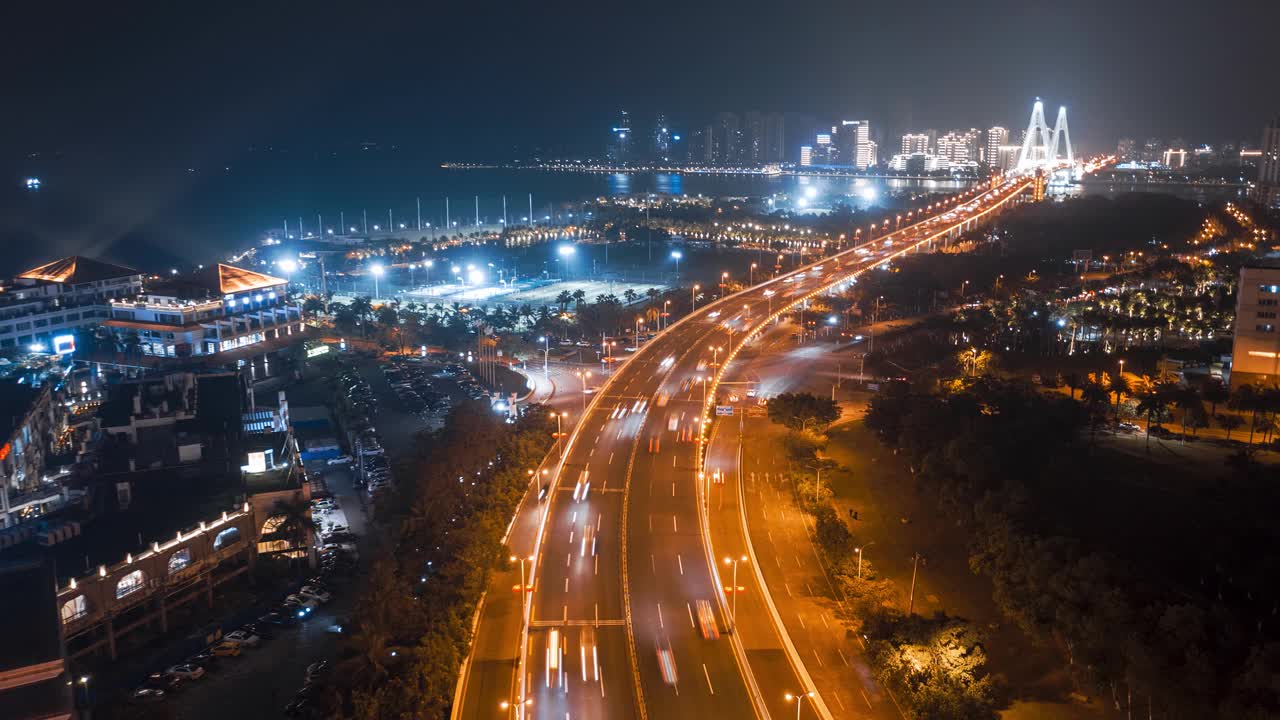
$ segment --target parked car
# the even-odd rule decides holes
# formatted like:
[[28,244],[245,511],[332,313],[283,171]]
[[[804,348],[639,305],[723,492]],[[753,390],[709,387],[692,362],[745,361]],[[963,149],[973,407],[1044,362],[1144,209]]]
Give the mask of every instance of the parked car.
[[319,607],[319,601],[313,598],[297,594],[291,594],[285,598],[285,603],[298,606],[308,612],[312,612]]
[[197,666],[211,672],[219,666],[218,658],[206,650],[195,654],[185,659],[185,664]]
[[337,457],[331,458],[327,461],[327,465],[333,466],[350,464],[352,462],[352,458],[347,455],[341,455]]
[[257,647],[261,642],[261,638],[257,635],[251,633],[244,630],[237,630],[224,636],[224,641],[248,647]]
[[261,624],[277,626],[291,626],[297,624],[297,618],[295,614],[272,611],[258,618],[256,623]]
[[180,686],[182,682],[181,678],[164,672],[156,672],[150,674],[146,681],[144,682],[144,686],[162,690],[167,693],[171,693],[177,690]]
[[219,642],[209,648],[209,653],[216,657],[235,657],[241,654],[241,650],[239,645],[231,642]]
[[306,670],[305,677],[308,682],[312,682],[321,677],[329,671],[329,662],[322,660],[312,663]]
[[166,694],[163,690],[150,687],[139,687],[131,694],[131,701],[137,703],[151,703],[163,701]]
[[332,599],[332,594],[315,586],[307,585],[299,589],[298,594],[307,597],[313,598],[317,600],[322,604],[327,603]]
[[182,680],[197,680],[203,678],[206,673],[206,668],[193,664],[180,664],[169,667],[165,672],[169,675],[176,677]]

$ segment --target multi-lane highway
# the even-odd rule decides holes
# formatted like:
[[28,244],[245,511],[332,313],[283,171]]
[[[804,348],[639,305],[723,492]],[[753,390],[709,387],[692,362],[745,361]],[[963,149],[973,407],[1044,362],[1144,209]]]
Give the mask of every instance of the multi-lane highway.
[[[1031,180],[1017,180],[986,191],[957,196],[925,219],[703,307],[642,346],[605,382],[577,423],[561,458],[551,458],[553,489],[542,504],[533,492],[512,528],[512,551],[535,558],[525,568],[532,578],[524,624],[519,622],[522,592],[493,597],[479,617],[478,643],[460,684],[455,717],[482,718],[511,716],[567,718],[785,717],[796,710],[784,700],[784,693],[808,690],[802,666],[791,656],[748,573],[740,572],[735,590],[730,569],[712,558],[700,501],[712,479],[700,477],[701,441],[715,402],[720,373],[746,339],[788,308],[906,253],[933,246],[1019,198],[1030,189]],[[514,569],[493,583],[500,589],[512,580]],[[877,716],[871,709],[850,717]],[[738,594],[737,623],[731,616]]]

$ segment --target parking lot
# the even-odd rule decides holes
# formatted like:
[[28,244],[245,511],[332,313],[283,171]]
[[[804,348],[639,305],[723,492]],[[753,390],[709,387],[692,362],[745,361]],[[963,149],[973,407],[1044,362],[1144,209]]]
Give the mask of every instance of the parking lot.
[[[305,576],[319,582],[297,581],[290,586],[297,603],[282,604],[286,594],[264,596],[261,601],[221,623],[224,634],[245,630],[235,653],[219,657],[196,656],[194,664],[200,667],[180,670],[177,675],[188,675],[175,683],[167,677],[148,679],[142,686],[166,690],[162,696],[147,692],[138,702],[164,704],[177,720],[224,720],[229,717],[285,717],[287,708],[299,701],[298,692],[304,696],[317,692],[326,672],[319,673],[308,686],[307,668],[318,661],[334,661],[340,641],[343,619],[351,609],[357,554],[341,550],[326,557],[333,558]],[[338,536],[345,542],[363,534],[366,522],[365,499],[353,482],[352,473],[345,465],[330,466],[323,461],[309,463],[320,496],[327,495],[329,500],[320,499],[312,514],[324,530],[346,525],[351,536]],[[168,656],[157,657],[153,671],[162,673],[192,656],[175,651]],[[307,717],[306,699],[292,709],[295,715]],[[300,589],[312,585],[312,591],[328,600],[312,599]],[[225,639],[219,644],[233,644]]]

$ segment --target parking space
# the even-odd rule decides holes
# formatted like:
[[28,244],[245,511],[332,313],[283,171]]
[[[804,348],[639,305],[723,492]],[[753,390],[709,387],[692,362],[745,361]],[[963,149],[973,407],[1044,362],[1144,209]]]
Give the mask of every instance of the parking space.
[[355,544],[366,528],[366,506],[347,466],[317,461],[307,464],[317,491],[312,514],[323,532],[322,541],[334,547],[321,553],[319,567],[305,572],[279,592],[264,594],[263,599],[219,624],[225,634],[217,652],[173,652],[155,663],[159,675],[143,684],[164,694],[149,692],[137,702],[164,704],[176,720],[223,720],[227,717],[254,717],[308,716],[310,700],[320,689],[328,669],[314,664],[335,659],[344,624],[354,599],[351,590],[359,564]]

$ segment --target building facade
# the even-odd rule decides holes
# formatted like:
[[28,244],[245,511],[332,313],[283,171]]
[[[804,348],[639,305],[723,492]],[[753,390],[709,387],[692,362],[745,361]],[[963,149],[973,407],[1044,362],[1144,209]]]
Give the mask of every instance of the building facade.
[[926,133],[910,133],[902,135],[901,151],[901,155],[928,154],[930,150],[930,136]]
[[288,302],[286,294],[287,280],[223,264],[216,264],[194,275],[188,280],[165,282],[133,298],[111,301],[110,319],[101,322],[125,351],[155,356],[178,357],[213,355],[300,333],[304,330],[301,307]]
[[986,132],[986,141],[982,161],[992,168],[999,168],[999,155],[1000,147],[1008,144],[1008,131],[1005,127],[996,126],[989,128]]
[[1258,179],[1257,200],[1269,208],[1280,208],[1280,117],[1279,116],[1264,128],[1260,155],[1257,160],[1258,166]]
[[57,482],[46,482],[46,463],[57,424],[57,417],[52,399],[52,384],[46,383],[37,389],[25,384],[6,381],[0,383],[0,450],[0,479],[3,483],[3,491],[0,495],[0,528],[14,527],[25,519],[43,514],[62,500],[62,488]]
[[143,287],[143,274],[137,270],[79,256],[70,256],[26,271],[0,287],[0,350],[14,348],[38,352],[59,352],[66,347],[66,341],[77,329],[97,324],[110,317],[110,301],[135,296]]
[[1280,267],[1247,266],[1241,269],[1237,293],[1237,302],[1233,344],[1230,383],[1233,388],[1246,385],[1280,386]]

